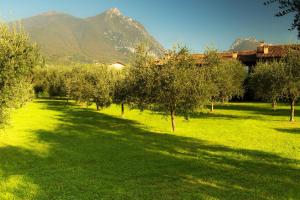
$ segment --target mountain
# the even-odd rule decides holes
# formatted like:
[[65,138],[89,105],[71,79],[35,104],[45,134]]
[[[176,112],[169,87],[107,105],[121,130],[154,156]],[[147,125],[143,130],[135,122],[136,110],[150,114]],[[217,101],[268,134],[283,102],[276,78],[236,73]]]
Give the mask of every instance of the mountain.
[[230,51],[241,51],[252,50],[256,50],[257,48],[260,44],[261,43],[254,38],[240,38],[236,39],[232,45],[231,44]]
[[162,55],[164,50],[161,44],[154,39],[148,32],[142,24],[129,17],[123,16],[117,8],[113,8],[96,16],[87,18],[79,18],[63,13],[52,11],[22,20],[22,24],[25,30],[29,35],[31,40],[39,45],[42,53],[48,61],[53,62],[84,62],[82,63],[97,62],[111,63],[117,61],[126,63],[129,62],[131,56],[134,51],[134,47],[139,43],[143,42],[148,44],[153,54],[157,56]]

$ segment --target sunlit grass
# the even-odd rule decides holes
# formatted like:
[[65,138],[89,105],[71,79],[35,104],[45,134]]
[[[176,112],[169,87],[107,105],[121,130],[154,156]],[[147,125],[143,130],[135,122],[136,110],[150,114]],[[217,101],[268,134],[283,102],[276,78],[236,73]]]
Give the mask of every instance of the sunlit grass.
[[255,103],[232,103],[218,106],[213,114],[205,109],[191,117],[189,122],[179,115],[176,119],[177,130],[172,134],[169,119],[161,115],[148,111],[126,110],[124,119],[120,117],[120,107],[115,105],[98,112],[92,107],[88,109],[75,106],[64,106],[64,102],[50,100],[38,100],[14,112],[10,125],[0,135],[0,199],[164,199],[300,199],[300,117],[295,118],[298,122],[292,124],[288,120],[288,106],[281,105],[276,112],[272,111],[269,104]]
[[4,130],[0,130],[0,147],[11,146],[30,150],[34,150],[34,152],[40,155],[47,154],[49,144],[43,141],[39,141],[38,136],[34,132],[35,130],[40,129],[51,130],[55,130],[58,122],[55,116],[59,114],[57,111],[49,110],[46,111],[42,109],[43,107],[42,105],[34,103],[30,103],[30,104],[23,108],[19,110],[15,110],[9,123]]
[[[141,112],[137,110],[127,110],[127,115],[125,112],[125,118],[136,121],[154,131],[188,137],[196,138],[227,146],[266,151],[276,153],[293,158],[300,159],[300,117],[295,118],[298,123],[293,123],[289,122],[289,107],[284,105],[279,105],[277,111],[273,111],[270,104],[264,103],[232,103],[218,106],[212,114],[208,109],[204,109],[196,116],[192,116],[190,120],[186,121],[183,117],[177,117],[176,122],[177,129],[175,133],[171,132],[171,123],[168,116],[161,116],[149,111]],[[101,112],[106,114],[120,117],[120,109],[117,105],[112,107]],[[296,108],[300,111],[300,106]]]

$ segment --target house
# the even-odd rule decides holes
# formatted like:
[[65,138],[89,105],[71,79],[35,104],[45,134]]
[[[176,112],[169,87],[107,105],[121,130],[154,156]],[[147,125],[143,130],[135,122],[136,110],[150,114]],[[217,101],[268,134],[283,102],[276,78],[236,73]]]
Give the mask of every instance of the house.
[[[258,46],[256,50],[247,51],[231,52],[225,52],[219,53],[219,56],[223,59],[236,59],[238,60],[246,66],[247,66],[250,71],[252,71],[257,62],[262,61],[278,60],[284,57],[290,48],[295,48],[300,49],[300,45],[296,44],[288,45],[268,45],[262,42],[259,47]],[[197,65],[200,66],[205,65],[205,55],[203,54],[195,54],[191,55],[193,56],[195,60]]]
[[126,65],[120,62],[116,62],[110,65],[111,67],[119,70],[124,68]]

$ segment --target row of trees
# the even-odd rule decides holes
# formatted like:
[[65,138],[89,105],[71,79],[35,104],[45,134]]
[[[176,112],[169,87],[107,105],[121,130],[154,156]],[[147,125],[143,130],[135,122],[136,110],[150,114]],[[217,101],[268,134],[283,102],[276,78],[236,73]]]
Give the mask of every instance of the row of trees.
[[256,97],[264,100],[271,101],[274,109],[276,109],[276,103],[280,100],[289,101],[291,106],[290,115],[290,121],[294,122],[295,110],[295,104],[300,96],[300,49],[296,48],[291,48],[288,53],[286,57],[281,60],[275,60],[270,62],[260,63],[256,66],[254,72],[251,76],[250,83],[254,89]]
[[168,52],[163,59],[158,63],[144,44],[137,47],[135,56],[132,64],[128,67],[120,71],[106,66],[94,66],[64,67],[59,68],[53,67],[39,68],[35,73],[35,89],[36,93],[46,93],[52,96],[61,96],[73,99],[80,102],[84,102],[90,105],[94,102],[98,109],[108,106],[112,103],[121,104],[121,114],[124,115],[124,105],[127,104],[141,110],[148,109],[162,112],[171,117],[172,131],[175,131],[175,117],[177,113],[188,119],[190,114],[194,112],[200,107],[210,103],[213,112],[213,104],[220,101],[225,102],[235,97],[243,95],[243,84],[246,77],[246,69],[237,61],[223,61],[219,58],[216,50],[208,50],[205,62],[208,64],[203,67],[196,66],[195,62],[187,48],[179,47]]
[[[243,85],[247,74],[242,64],[235,60],[224,61],[218,55],[216,49],[208,49],[204,58],[205,65],[201,67],[195,65],[195,61],[186,47],[179,47],[169,51],[158,63],[144,44],[137,47],[135,56],[131,65],[120,71],[104,66],[50,67],[44,67],[43,63],[36,46],[29,43],[28,36],[18,29],[10,29],[4,25],[0,25],[0,99],[0,123],[5,122],[11,109],[19,107],[32,98],[32,82],[37,95],[59,96],[90,104],[95,103],[98,109],[106,107],[113,103],[120,104],[122,115],[124,115],[124,103],[142,110],[147,109],[160,111],[170,116],[172,124],[172,130],[175,131],[175,118],[176,114],[184,115],[186,119],[201,106],[210,103],[213,112],[215,102],[226,102],[235,97],[242,97],[244,93]],[[300,95],[300,49],[291,49],[284,59],[270,62],[260,63],[256,66],[255,71],[250,76],[250,86],[253,90],[257,98],[273,102],[274,109],[278,100],[289,100],[291,107],[290,120],[294,121],[295,104]]]
[[42,60],[39,54],[37,46],[29,43],[28,36],[21,31],[14,27],[10,29],[5,24],[0,24],[0,124],[2,125],[6,122],[8,117],[11,110],[12,109],[20,107],[29,100],[33,97],[32,82],[33,73],[33,69],[38,65],[42,64]]
[[[160,111],[170,116],[172,124],[172,130],[175,131],[175,118],[177,114],[185,116],[186,119],[200,107],[211,103],[211,111],[214,111],[214,104],[218,102],[226,102],[235,97],[242,97],[244,93],[244,85],[247,74],[243,65],[235,60],[224,61],[218,55],[216,49],[208,49],[204,58],[205,65],[201,67],[195,65],[194,60],[187,48],[179,48],[169,51],[158,63],[145,45],[138,45],[133,63],[121,71],[103,65],[99,66],[51,67],[43,67],[33,68],[38,64],[39,58],[36,47],[30,45],[26,47],[28,54],[19,54],[18,60],[14,61],[15,56],[8,57],[12,59],[4,65],[5,67],[14,66],[9,64],[14,63],[21,69],[24,63],[24,70],[22,75],[16,76],[16,72],[7,70],[5,75],[12,74],[16,77],[3,75],[3,87],[1,92],[2,97],[1,116],[6,113],[7,108],[20,106],[30,98],[32,71],[34,71],[33,81],[36,94],[50,96],[60,96],[90,105],[95,102],[97,109],[105,108],[113,103],[120,104],[123,117],[125,104],[144,110],[145,109]],[[291,49],[284,59],[275,61],[258,63],[254,71],[250,76],[249,86],[254,92],[257,99],[271,101],[274,108],[279,100],[289,100],[291,105],[290,121],[294,121],[295,104],[300,95],[300,54],[298,49]]]
[[[84,102],[88,105],[95,103],[98,110],[114,103],[121,105],[121,112],[123,117],[125,104],[138,108],[142,110],[147,109],[160,111],[170,116],[172,124],[172,130],[175,131],[175,118],[176,114],[183,115],[186,119],[200,107],[211,103],[211,111],[214,111],[214,104],[218,102],[225,102],[237,97],[243,97],[245,80],[247,76],[247,73],[244,66],[236,60],[222,60],[215,49],[207,49],[204,61],[205,65],[201,67],[195,65],[195,62],[188,49],[179,47],[170,51],[158,62],[151,54],[146,45],[141,45],[137,47],[135,56],[131,65],[120,71],[106,66],[49,67],[37,69],[35,73],[35,89],[36,93],[46,92],[50,96],[60,96],[75,100],[79,102]],[[258,100],[271,101],[274,109],[279,100],[290,101],[291,107],[290,119],[294,122],[295,104],[300,94],[300,54],[298,49],[290,49],[288,55],[281,60],[276,60],[269,62],[261,62],[257,64],[253,73],[248,78],[249,86]]]
[[[142,45],[137,48],[135,59],[131,66],[121,71],[115,71],[105,66],[65,67],[49,67],[45,68],[39,67],[44,65],[36,45],[30,43],[27,35],[19,28],[10,28],[4,24],[0,24],[0,124],[4,123],[8,118],[10,110],[21,106],[33,97],[32,81],[36,94],[46,94],[50,96],[61,96],[74,99],[80,102],[85,102],[89,105],[94,102],[98,109],[105,107],[113,103],[121,104],[122,116],[124,112],[124,104],[129,104],[137,107],[142,110],[146,108],[159,110],[171,116],[173,132],[175,128],[175,114],[182,114],[188,119],[190,114],[203,105],[210,103],[213,112],[215,103],[228,101],[234,97],[242,97],[245,90],[243,86],[246,74],[242,65],[236,61],[223,61],[219,58],[216,49],[207,49],[204,67],[196,67],[189,51],[185,48],[178,48],[167,53],[160,63],[156,62],[149,52],[146,46]],[[254,73],[250,75],[250,86],[258,99],[271,101],[274,109],[279,100],[289,101],[291,106],[290,120],[294,122],[295,104],[300,95],[300,49],[291,49],[285,59],[264,63],[259,63],[256,67]],[[290,13],[295,13],[292,29],[299,28],[299,0],[271,0],[264,3],[269,4],[276,2],[281,6],[277,16],[283,16]]]

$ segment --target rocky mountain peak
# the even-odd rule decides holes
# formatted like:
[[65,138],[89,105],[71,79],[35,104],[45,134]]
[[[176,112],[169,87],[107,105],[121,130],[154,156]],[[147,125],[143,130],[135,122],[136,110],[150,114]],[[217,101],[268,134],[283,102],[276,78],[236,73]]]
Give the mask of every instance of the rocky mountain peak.
[[79,18],[68,14],[52,11],[33,17],[22,20],[25,29],[28,33],[32,41],[37,43],[41,48],[42,54],[51,62],[63,63],[72,62],[83,62],[87,63],[94,62],[100,62],[109,63],[118,61],[121,62],[126,63],[130,60],[135,47],[138,43],[147,43],[154,55],[161,56],[164,50],[161,44],[153,38],[142,24],[129,17],[122,15],[120,10],[116,8],[113,8],[94,16],[87,18]]
[[121,11],[117,8],[112,8],[108,10],[107,9],[106,14],[113,16],[113,15],[116,16],[121,16],[122,15]]
[[230,48],[230,51],[239,51],[252,50],[256,50],[257,48],[260,44],[260,42],[254,38],[252,37],[248,38],[239,38],[234,41]]

